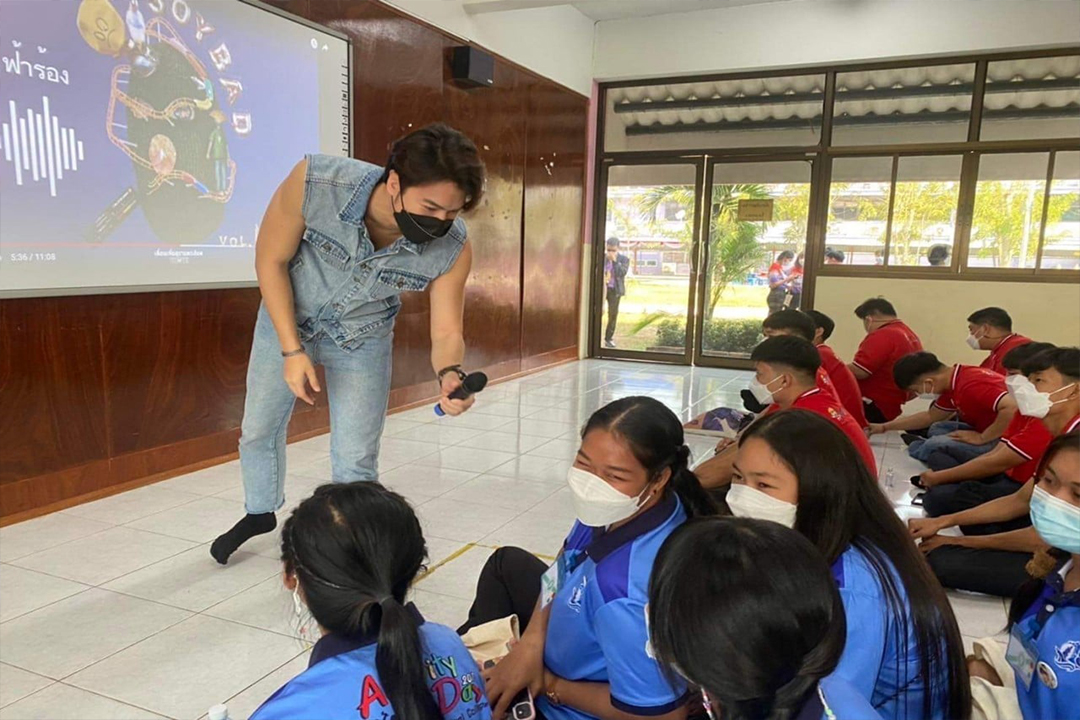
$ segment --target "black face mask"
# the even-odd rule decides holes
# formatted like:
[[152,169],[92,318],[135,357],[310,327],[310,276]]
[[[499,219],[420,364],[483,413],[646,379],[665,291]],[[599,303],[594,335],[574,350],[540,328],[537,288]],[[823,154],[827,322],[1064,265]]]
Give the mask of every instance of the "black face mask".
[[441,220],[434,217],[406,212],[402,201],[402,210],[393,212],[396,222],[405,239],[417,245],[422,245],[438,239],[446,235],[453,225],[454,219]]

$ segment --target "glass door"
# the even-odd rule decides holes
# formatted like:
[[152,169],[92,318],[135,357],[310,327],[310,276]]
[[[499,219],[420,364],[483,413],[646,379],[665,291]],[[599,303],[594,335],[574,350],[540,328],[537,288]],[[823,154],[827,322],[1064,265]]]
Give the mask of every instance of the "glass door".
[[702,230],[707,240],[701,248],[701,284],[696,312],[695,364],[718,366],[744,365],[752,350],[761,337],[761,322],[766,316],[783,308],[800,308],[802,301],[804,255],[807,239],[813,166],[811,158],[710,162],[708,169],[708,227]]
[[704,173],[704,160],[693,162],[646,162],[607,165],[602,169],[599,187],[606,211],[602,221],[598,218],[594,234],[592,344],[593,356],[691,363],[691,346],[688,335],[697,288],[698,220]]

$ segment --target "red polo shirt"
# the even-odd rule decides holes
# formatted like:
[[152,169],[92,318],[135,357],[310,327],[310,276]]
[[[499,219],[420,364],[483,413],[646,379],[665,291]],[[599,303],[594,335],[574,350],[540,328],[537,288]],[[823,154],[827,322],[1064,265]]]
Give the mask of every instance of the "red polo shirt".
[[1072,418],[1065,426],[1063,430],[1062,434],[1067,434],[1079,428],[1080,428],[1080,414]]
[[984,432],[996,419],[1000,401],[1008,394],[1004,376],[983,368],[956,364],[953,369],[950,390],[940,395],[932,405],[944,411],[957,413],[961,421],[970,425],[978,432]]
[[1002,375],[1007,375],[1007,370],[1003,367],[1002,362],[1003,358],[1013,349],[1020,346],[1031,343],[1031,339],[1021,335],[1014,333],[1007,336],[1000,341],[984,360],[979,367],[993,371]]
[[1011,450],[1025,459],[1023,463],[1007,470],[1006,474],[1016,482],[1023,483],[1032,478],[1045,451],[1052,438],[1051,434],[1039,419],[1016,413],[999,441],[1004,444]]
[[921,351],[923,347],[917,335],[900,320],[895,320],[868,334],[863,340],[853,360],[853,364],[869,374],[868,378],[858,380],[862,396],[874,402],[887,421],[893,420],[901,414],[901,407],[909,398],[909,393],[896,385],[893,379],[893,367],[898,359],[909,354]]
[[837,397],[842,405],[861,427],[867,426],[862,398],[857,379],[846,364],[841,360],[829,346],[822,344],[817,346],[822,362],[822,367],[826,372]]
[[[852,416],[846,411],[835,397],[817,387],[802,393],[794,402],[791,409],[804,409],[820,415],[829,420],[846,434],[866,463],[872,475],[877,476],[877,467],[874,453],[865,433]],[[764,412],[765,416],[782,410],[779,405],[773,404]]]

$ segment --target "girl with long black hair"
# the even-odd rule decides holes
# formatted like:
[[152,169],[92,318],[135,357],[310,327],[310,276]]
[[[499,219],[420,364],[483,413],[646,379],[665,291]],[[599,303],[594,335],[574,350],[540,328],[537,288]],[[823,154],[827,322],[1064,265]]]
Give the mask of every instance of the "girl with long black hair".
[[763,418],[749,427],[740,439],[733,482],[726,500],[733,514],[777,521],[807,536],[831,565],[847,613],[848,639],[836,673],[854,684],[884,717],[917,720],[966,718],[970,712],[970,689],[960,633],[949,602],[894,510],[846,436],[826,419],[807,411],[790,410]]
[[707,714],[714,720],[781,720],[830,717],[846,720],[871,720],[881,717],[852,685],[833,673],[843,652],[846,635],[845,610],[828,564],[814,546],[801,535],[774,522],[744,518],[711,518],[691,521],[675,531],[660,550],[651,578],[649,613],[653,648],[661,662],[700,689]]
[[405,499],[377,483],[324,484],[294,510],[282,529],[282,553],[286,586],[292,590],[298,614],[308,610],[323,633],[313,649],[308,669],[281,688],[256,711],[251,720],[345,719],[391,717],[413,720],[491,720],[479,669],[454,630],[424,621],[418,610],[404,598],[428,555],[418,518]]
[[[481,573],[476,598],[463,633],[475,626],[516,614],[524,630],[521,641],[485,677],[495,716],[499,718],[519,691],[530,689],[545,720],[624,720],[646,717],[661,720],[681,720],[686,717],[687,687],[664,673],[650,651],[646,610],[649,577],[660,545],[689,517],[712,514],[716,508],[688,467],[689,454],[679,419],[670,409],[650,397],[629,397],[615,401],[594,413],[582,431],[582,443],[567,478],[578,518],[551,568],[525,550],[504,547],[494,553]],[[541,581],[551,592],[541,594]]]

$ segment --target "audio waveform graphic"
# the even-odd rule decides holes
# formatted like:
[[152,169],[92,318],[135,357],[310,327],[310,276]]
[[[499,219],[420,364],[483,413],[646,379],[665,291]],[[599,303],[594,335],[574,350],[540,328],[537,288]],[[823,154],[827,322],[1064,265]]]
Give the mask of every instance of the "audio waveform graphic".
[[42,112],[36,112],[34,108],[27,108],[24,114],[18,109],[14,100],[9,101],[9,118],[2,123],[1,140],[4,160],[14,166],[16,184],[21,186],[31,178],[35,182],[48,182],[52,196],[57,197],[57,181],[63,179],[65,172],[72,173],[78,171],[80,162],[84,160],[83,142],[77,138],[74,128],[62,127],[57,116],[50,113],[48,96],[42,96]]

